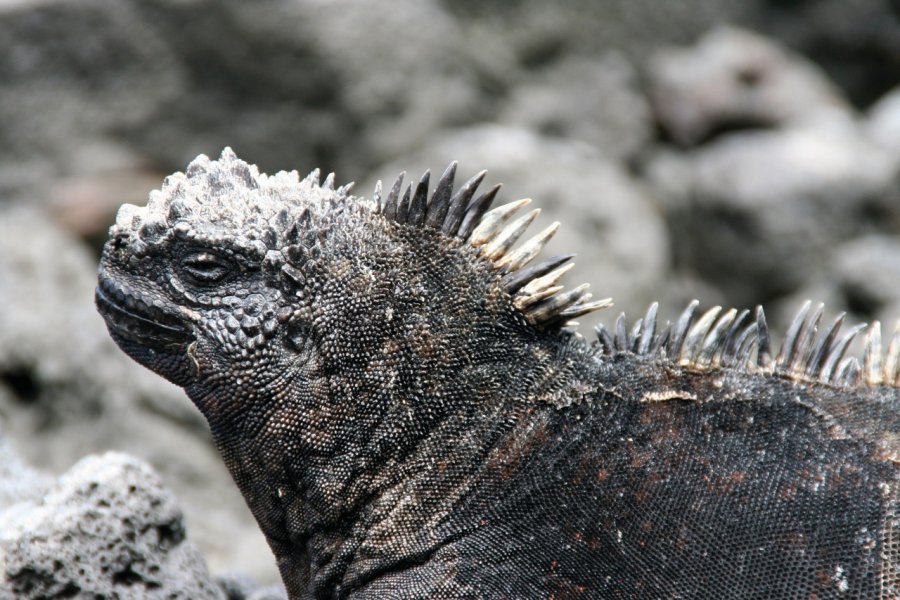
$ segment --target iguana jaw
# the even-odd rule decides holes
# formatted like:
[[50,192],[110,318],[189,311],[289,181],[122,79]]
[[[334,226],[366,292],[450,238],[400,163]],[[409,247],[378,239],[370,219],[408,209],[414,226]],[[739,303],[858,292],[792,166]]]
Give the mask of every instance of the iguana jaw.
[[184,318],[173,315],[141,298],[108,274],[106,269],[101,269],[98,285],[95,290],[95,302],[99,312],[104,319],[111,336],[118,346],[136,361],[179,385],[184,385],[191,379],[194,372],[188,351],[195,338]]

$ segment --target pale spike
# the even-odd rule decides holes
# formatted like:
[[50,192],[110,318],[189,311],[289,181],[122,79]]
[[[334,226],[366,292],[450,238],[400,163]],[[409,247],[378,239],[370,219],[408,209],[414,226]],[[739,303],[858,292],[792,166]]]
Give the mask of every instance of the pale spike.
[[758,326],[755,321],[745,328],[738,338],[735,345],[736,350],[728,366],[734,365],[744,368],[752,368],[753,364],[749,359],[751,353],[754,346],[758,345]]
[[314,168],[304,179],[304,183],[308,183],[319,188],[320,184],[320,178],[321,176],[319,168]]
[[882,345],[881,326],[880,322],[876,320],[871,323],[866,339],[865,345],[863,369],[863,381],[870,386],[876,386],[882,384]]
[[699,301],[694,298],[687,306],[677,319],[669,339],[667,354],[674,359],[679,355],[684,344],[684,339],[691,324],[697,307],[699,306]]
[[334,189],[335,175],[333,171],[326,176],[325,181],[320,186],[328,190],[333,191]]
[[839,364],[834,378],[833,383],[844,387],[852,387],[858,384],[859,380],[860,370],[859,362],[856,357],[851,356],[843,359]]
[[862,330],[866,327],[865,324],[858,324],[847,331],[841,339],[829,351],[819,375],[819,380],[825,382],[836,382],[838,375],[838,367],[849,344],[858,334]]
[[808,316],[798,334],[791,356],[787,357],[787,368],[788,372],[795,376],[802,376],[806,369],[808,363],[811,359],[811,355],[814,350],[816,337],[823,313],[824,309],[824,303],[819,303],[815,308],[811,316]]
[[479,223],[470,236],[469,241],[473,246],[478,247],[490,241],[503,227],[503,226],[514,213],[531,202],[531,198],[525,198],[501,206],[493,209],[484,215]]
[[[698,365],[703,366],[709,365],[713,357],[724,344],[725,339],[724,337],[737,315],[737,309],[731,308],[723,315],[718,320],[707,335],[702,344],[694,362]],[[718,360],[712,363],[718,367]]]
[[691,364],[700,344],[708,333],[712,325],[722,308],[721,306],[715,306],[706,312],[689,331],[682,346],[679,356],[679,361],[683,364]]
[[506,267],[508,271],[516,271],[523,267],[536,257],[541,251],[545,245],[555,234],[560,226],[560,222],[557,221],[539,233],[528,240],[521,246],[498,261],[495,265],[499,268]]
[[544,322],[555,317],[565,309],[581,300],[590,284],[584,283],[569,291],[552,296],[537,306],[526,316],[534,322]]
[[582,302],[574,305],[560,312],[560,316],[571,319],[576,318],[585,314],[614,306],[613,300],[611,297],[589,302],[583,302],[592,294],[585,294],[582,298]]
[[490,241],[482,247],[481,255],[487,259],[493,261],[501,258],[508,252],[534,220],[540,214],[541,209],[533,209],[533,210],[509,224]]
[[642,355],[646,355],[655,336],[657,323],[658,303],[654,301],[646,312],[642,322],[643,323],[640,335],[640,339],[637,350],[637,354]]
[[547,298],[553,295],[565,287],[561,285],[557,285],[525,295],[526,294],[520,294],[513,298],[513,303],[516,308],[522,310]]
[[895,326],[894,332],[888,347],[883,369],[885,382],[888,385],[896,385],[900,386],[900,320]]
[[383,209],[382,191],[383,185],[381,180],[378,180],[375,185],[375,187],[372,198],[375,205],[375,212],[381,213]]
[[541,277],[534,279],[522,288],[519,293],[521,295],[531,295],[544,289],[555,285],[564,274],[574,267],[574,263],[569,262],[560,267]]
[[806,375],[810,377],[817,377],[821,370],[828,353],[833,346],[834,342],[846,316],[846,312],[841,312],[835,319],[825,334],[820,336],[811,354],[806,371]]
[[812,304],[811,300],[806,300],[799,311],[797,312],[787,330],[779,352],[775,360],[776,368],[781,371],[787,371],[790,365],[798,339],[801,330],[805,324],[807,315]]

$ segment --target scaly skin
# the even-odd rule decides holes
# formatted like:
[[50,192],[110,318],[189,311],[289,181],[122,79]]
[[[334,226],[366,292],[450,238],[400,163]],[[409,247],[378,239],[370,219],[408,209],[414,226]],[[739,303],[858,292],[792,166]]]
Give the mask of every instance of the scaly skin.
[[101,261],[97,303],[115,341],[134,359],[182,387],[207,419],[220,452],[271,545],[290,597],[415,598],[517,597],[522,598],[891,598],[898,590],[898,390],[886,385],[851,390],[738,368],[692,369],[659,356],[604,352],[554,321],[535,323],[503,285],[503,272],[463,240],[426,225],[414,226],[385,217],[376,204],[286,173],[266,178],[226,151],[218,162],[201,157],[152,196],[147,209],[122,208]]

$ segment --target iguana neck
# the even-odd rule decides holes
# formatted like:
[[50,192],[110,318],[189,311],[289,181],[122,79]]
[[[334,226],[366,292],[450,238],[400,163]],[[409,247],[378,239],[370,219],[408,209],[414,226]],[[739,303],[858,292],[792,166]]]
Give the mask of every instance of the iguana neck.
[[[337,587],[354,586],[411,557],[421,557],[476,523],[447,517],[467,495],[491,454],[526,412],[577,402],[599,365],[583,341],[567,335],[538,336],[524,344],[498,344],[496,348],[480,347],[478,355],[490,358],[435,370],[433,364],[401,371],[404,381],[372,386],[360,384],[360,378],[332,369],[292,382],[290,393],[269,392],[269,397],[223,399],[229,390],[189,390],[195,403],[252,407],[248,410],[216,411],[220,419],[209,421],[216,443],[271,545],[280,546],[278,554],[305,555],[310,565],[309,582],[299,581],[300,588],[332,593]],[[306,574],[292,574],[303,580]]]

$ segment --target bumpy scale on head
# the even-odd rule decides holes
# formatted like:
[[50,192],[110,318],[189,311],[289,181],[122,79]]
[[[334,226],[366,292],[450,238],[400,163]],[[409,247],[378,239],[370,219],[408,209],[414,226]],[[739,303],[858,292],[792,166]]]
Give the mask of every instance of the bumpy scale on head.
[[188,385],[199,373],[203,360],[223,366],[227,356],[229,372],[250,391],[264,383],[252,379],[273,369],[259,368],[277,360],[280,353],[267,347],[282,323],[311,314],[311,306],[303,300],[316,285],[316,261],[320,259],[319,233],[310,222],[327,223],[331,215],[342,212],[348,189],[320,185],[317,171],[300,182],[296,172],[265,176],[226,149],[217,162],[202,156],[193,161],[185,172],[168,177],[161,190],[153,192],[146,207],[125,205],[120,209],[102,260],[96,299],[115,340],[135,359],[180,385]]

